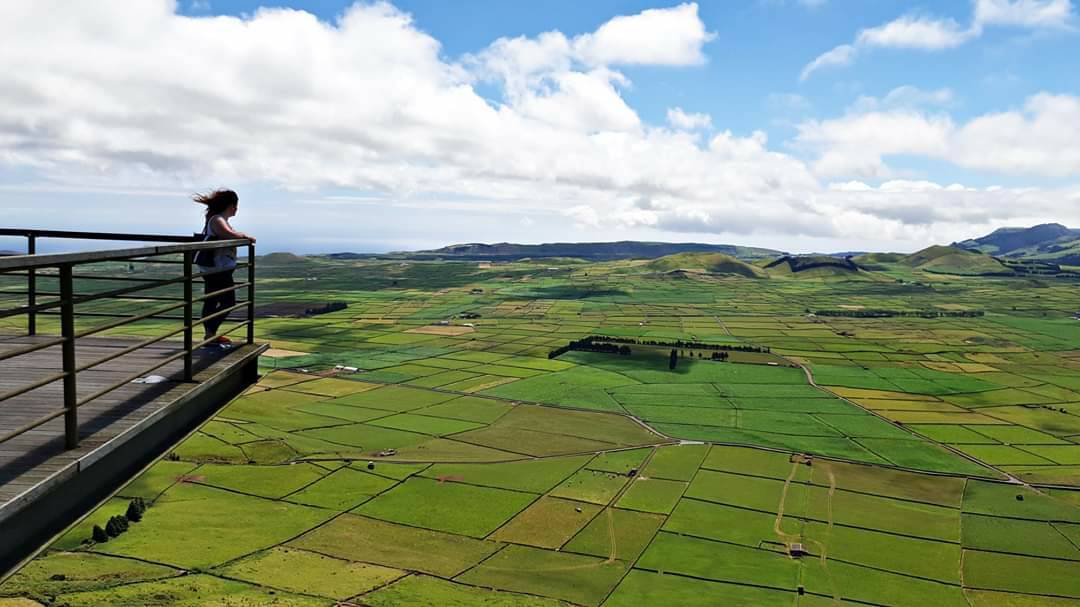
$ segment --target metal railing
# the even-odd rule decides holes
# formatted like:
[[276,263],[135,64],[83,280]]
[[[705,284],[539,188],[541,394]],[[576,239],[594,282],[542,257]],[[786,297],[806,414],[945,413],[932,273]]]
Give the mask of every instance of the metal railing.
[[[0,428],[0,445],[61,416],[65,419],[65,444],[68,449],[77,447],[79,442],[78,411],[80,407],[182,358],[184,381],[193,381],[193,351],[246,326],[246,343],[254,343],[255,247],[248,239],[198,242],[191,236],[103,233],[13,229],[0,229],[0,236],[18,236],[27,238],[27,255],[0,256],[0,277],[26,277],[26,290],[0,290],[0,295],[26,295],[26,304],[0,309],[0,321],[25,314],[27,336],[38,336],[38,316],[59,316],[57,337],[37,337],[17,347],[0,350],[0,362],[61,345],[61,370],[0,394],[0,407],[8,400],[59,381],[63,381],[63,406],[16,428]],[[82,397],[77,392],[79,374],[170,338],[175,338],[182,333],[183,345],[179,351],[138,370],[133,374]],[[77,340],[146,320],[182,320],[180,327],[130,345],[96,360],[77,364],[76,357]],[[234,270],[194,271],[194,257],[197,252],[227,247],[247,247],[247,260],[234,268],[247,270],[247,281],[194,297],[193,282]],[[36,255],[36,241],[42,237],[96,240],[179,243],[175,244],[60,254]],[[109,262],[150,264],[154,267],[182,266],[180,276],[139,277],[127,276],[114,277],[95,273],[76,273],[76,269]],[[78,310],[81,304],[126,300],[143,306],[147,302],[169,302],[139,314]],[[207,320],[226,319],[232,312],[246,308],[246,319],[199,342],[194,341],[193,330]],[[194,304],[246,289],[246,299],[200,319],[194,318]],[[76,286],[94,281],[120,281],[134,284],[81,294],[76,293]],[[98,325],[76,330],[76,318],[113,319]],[[183,293],[178,297],[147,293],[179,285]],[[40,290],[38,284],[42,279],[56,280],[58,289],[52,291]],[[53,298],[43,303],[40,297]]]

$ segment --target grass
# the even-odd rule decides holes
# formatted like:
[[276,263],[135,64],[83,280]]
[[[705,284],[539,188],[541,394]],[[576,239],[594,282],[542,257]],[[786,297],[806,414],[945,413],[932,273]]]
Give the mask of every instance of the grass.
[[963,572],[965,583],[975,588],[1039,594],[1046,594],[1064,597],[1080,598],[1080,576],[1076,575],[1077,562],[970,550],[965,550]]
[[542,497],[516,516],[490,536],[491,540],[527,545],[543,548],[556,549],[562,546],[582,528],[601,510],[600,506],[552,497]]
[[625,509],[662,514],[669,514],[681,497],[687,486],[687,483],[639,476],[632,481],[628,489],[617,501],[616,506]]
[[636,567],[654,571],[676,573],[715,581],[747,583],[759,586],[785,590],[795,587],[799,572],[799,563],[778,552],[728,544],[662,532],[653,541],[637,563]]
[[[962,541],[965,548],[996,552],[1007,552],[1031,556],[1075,560],[1080,560],[1080,550],[1059,529],[1047,522],[966,514],[962,520]],[[1061,529],[1068,529],[1068,526],[1059,523]]]
[[533,495],[516,491],[466,485],[459,483],[445,483],[426,478],[412,477],[398,486],[357,508],[356,513],[387,521],[480,538],[486,536],[524,508],[535,499]]
[[629,479],[625,476],[612,473],[589,470],[581,470],[570,477],[551,491],[551,495],[564,498],[604,505],[609,503],[625,485]]
[[395,482],[384,477],[346,467],[343,467],[330,473],[321,479],[288,496],[286,499],[291,502],[343,511],[356,506],[363,501],[393,486]]
[[565,603],[556,600],[502,591],[487,590],[450,582],[437,578],[420,575],[414,575],[364,596],[364,603],[373,607],[429,607],[433,606],[446,607],[564,607]]
[[588,456],[571,457],[489,464],[436,464],[422,474],[428,478],[441,479],[447,482],[466,482],[470,484],[538,493],[544,493],[560,483],[576,471],[589,460]]
[[500,545],[462,536],[398,525],[349,514],[345,514],[289,542],[290,546],[336,557],[345,560],[361,561],[393,568],[413,570],[451,578],[497,551]]
[[[315,258],[287,263],[260,259],[260,301],[297,302],[313,298],[348,302],[348,309],[310,319],[259,319],[256,338],[308,354],[269,362],[308,368],[312,372],[274,371],[225,407],[165,459],[131,482],[0,588],[0,595],[34,597],[52,605],[319,605],[532,607],[674,605],[832,605],[834,594],[850,604],[1025,607],[1076,602],[1074,572],[1080,558],[1080,463],[1079,325],[1067,319],[1075,310],[1075,286],[1070,281],[946,276],[878,257],[855,281],[804,272],[762,280],[699,273],[665,274],[642,261],[444,262]],[[659,340],[681,339],[771,349],[771,353],[734,352],[724,364],[685,356],[670,371],[665,347],[634,347],[631,357],[571,351],[549,360],[548,353],[588,334]],[[143,520],[107,544],[84,544],[95,525],[125,511],[132,496],[154,501]],[[809,316],[807,311],[858,309],[985,311],[985,316],[864,318]],[[997,473],[935,444],[950,445],[1038,487],[990,481]],[[467,313],[475,327],[429,335],[433,323]],[[826,390],[815,388],[779,355],[808,366]],[[802,540],[811,556],[790,560],[782,544]],[[361,373],[332,376],[335,365],[358,366]]]
[[277,547],[256,554],[232,563],[214,571],[223,576],[281,590],[342,600],[369,591],[406,575],[406,571],[375,565],[352,562],[293,548]]
[[690,481],[710,449],[707,445],[682,445],[678,446],[662,447],[655,451],[647,467],[643,470],[643,474],[648,477],[683,481]]
[[90,553],[53,552],[29,563],[12,576],[4,585],[0,595],[27,595],[43,601],[58,595],[97,590],[118,584],[127,584],[171,577],[181,574],[179,570],[160,565]]
[[286,593],[237,581],[227,580],[207,575],[189,575],[165,580],[115,586],[109,589],[69,593],[57,597],[58,603],[71,607],[100,607],[104,605],[126,605],[144,607],[200,607],[206,605],[225,607],[245,607],[249,605],[261,605],[286,604],[297,607],[332,607],[333,601]]
[[709,581],[679,576],[632,570],[605,603],[603,607],[649,607],[655,605],[679,605],[685,607],[714,607],[718,597],[723,597],[725,604],[738,605],[745,607],[766,607],[792,604],[792,592]]
[[618,561],[609,562],[598,558],[521,546],[511,545],[473,569],[455,579],[462,582],[479,586],[532,594],[570,601],[582,605],[597,606],[622,578],[627,568],[626,562]]
[[103,553],[141,559],[186,568],[206,568],[282,542],[328,519],[333,512],[241,495],[219,489],[190,484],[181,484],[167,491],[146,513],[142,521],[132,526],[130,530],[104,544],[95,545],[94,549]]
[[595,556],[630,561],[638,557],[645,549],[663,522],[663,516],[612,508],[606,508],[597,516],[568,543],[562,549],[566,551]]
[[278,466],[247,466],[207,464],[199,468],[197,476],[200,483],[269,498],[279,498],[317,481],[327,472],[321,468],[310,464],[302,464]]

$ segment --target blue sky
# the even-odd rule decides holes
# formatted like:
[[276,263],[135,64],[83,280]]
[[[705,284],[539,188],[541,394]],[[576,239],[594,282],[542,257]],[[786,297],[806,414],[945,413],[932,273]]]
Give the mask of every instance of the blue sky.
[[690,3],[599,0],[532,2],[401,0],[392,3],[149,0],[136,6],[119,0],[79,6],[54,0],[0,9],[4,64],[23,67],[0,76],[0,195],[9,224],[59,228],[186,232],[199,220],[187,195],[221,185],[237,188],[246,204],[236,222],[271,249],[310,252],[410,249],[470,241],[692,240],[769,246],[786,250],[912,249],[976,235],[996,227],[1051,221],[1080,225],[1080,76],[1074,65],[1080,49],[1075,8],[1069,0],[981,0],[923,3],[882,0],[758,0]]

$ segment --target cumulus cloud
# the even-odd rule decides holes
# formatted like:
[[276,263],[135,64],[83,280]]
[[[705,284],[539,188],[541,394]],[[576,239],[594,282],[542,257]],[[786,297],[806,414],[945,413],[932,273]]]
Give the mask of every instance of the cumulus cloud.
[[694,65],[706,62],[701,46],[715,38],[715,34],[707,32],[698,15],[698,5],[693,2],[666,9],[648,9],[636,15],[615,17],[602,25],[593,33],[581,35],[574,40],[574,49],[579,59],[594,65],[638,64],[643,65]]
[[[816,156],[813,165],[816,174],[827,177],[852,176],[886,178],[896,173],[884,163],[887,156],[914,155],[943,160],[962,167],[1008,174],[1062,177],[1080,174],[1080,97],[1040,93],[1028,98],[1022,109],[979,116],[958,125],[948,115],[935,110],[920,109],[917,105],[928,97],[934,101],[952,99],[950,94],[904,89],[896,89],[882,100],[864,99],[845,115],[834,119],[805,121],[799,125],[796,144]],[[889,102],[889,97],[908,98],[907,104],[895,105]]]
[[675,128],[684,130],[707,129],[712,129],[712,119],[708,114],[700,113],[690,113],[686,112],[680,107],[668,108],[666,116],[668,121]]
[[974,20],[977,25],[1002,25],[1026,27],[1051,27],[1058,28],[1066,26],[1072,17],[1072,9],[1071,0],[976,0]]
[[927,51],[938,51],[957,47],[982,35],[985,26],[1007,26],[1029,28],[1064,28],[1072,17],[1071,0],[975,0],[971,24],[965,27],[952,19],[920,15],[905,15],[882,25],[860,30],[852,43],[839,45],[821,54],[805,66],[800,74],[800,79],[805,81],[815,72],[825,67],[851,65],[859,53],[875,48],[912,49]]
[[[329,23],[297,9],[261,9],[246,17],[193,17],[181,15],[171,0],[74,2],[40,0],[9,5],[0,24],[0,63],[20,67],[0,73],[0,176],[29,173],[60,188],[188,191],[222,183],[263,184],[285,200],[310,200],[304,211],[333,222],[334,235],[311,236],[320,242],[344,242],[352,230],[379,212],[446,213],[424,228],[427,241],[448,240],[469,227],[468,210],[509,218],[499,230],[560,230],[570,223],[608,234],[679,232],[718,235],[758,234],[826,238],[852,234],[903,242],[927,236],[938,224],[919,221],[920,209],[889,211],[896,194],[870,184],[862,193],[823,186],[819,175],[887,175],[886,158],[897,153],[973,158],[977,149],[1006,170],[1035,172],[1076,170],[1076,98],[1041,95],[1020,109],[958,124],[909,100],[920,95],[908,90],[870,110],[801,126],[797,143],[817,159],[812,166],[790,154],[774,150],[763,132],[739,133],[712,126],[710,117],[671,107],[670,127],[645,122],[623,97],[631,82],[617,67],[624,64],[695,65],[709,37],[692,4],[612,20],[589,34],[569,36],[559,32],[499,40],[469,57],[447,58],[437,40],[416,27],[409,16],[388,3],[357,3]],[[1007,189],[986,198],[991,218],[1046,209],[1043,219],[1070,219],[1062,210],[1077,206],[1075,191],[1053,208],[1053,192],[1026,199]],[[865,171],[849,170],[860,154],[878,164]],[[918,194],[929,199],[958,195],[947,187]],[[272,216],[284,226],[295,220],[294,208]],[[633,50],[618,43],[627,32],[641,37]],[[320,192],[355,194],[328,200]],[[656,20],[656,28],[642,27],[642,19]],[[1049,138],[1046,148],[1032,134]],[[525,214],[537,225],[520,224]]]

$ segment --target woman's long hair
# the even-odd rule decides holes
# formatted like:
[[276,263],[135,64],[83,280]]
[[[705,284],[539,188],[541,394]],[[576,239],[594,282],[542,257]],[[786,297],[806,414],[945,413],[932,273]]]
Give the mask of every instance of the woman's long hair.
[[234,191],[226,189],[219,189],[212,192],[204,194],[197,194],[192,197],[193,201],[207,206],[205,216],[207,220],[213,216],[222,213],[231,206],[238,204],[238,196]]

